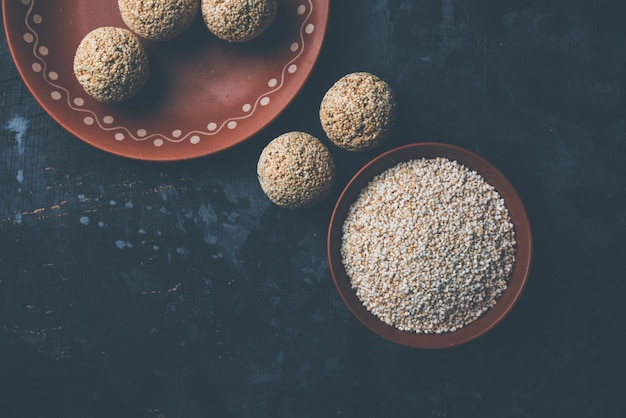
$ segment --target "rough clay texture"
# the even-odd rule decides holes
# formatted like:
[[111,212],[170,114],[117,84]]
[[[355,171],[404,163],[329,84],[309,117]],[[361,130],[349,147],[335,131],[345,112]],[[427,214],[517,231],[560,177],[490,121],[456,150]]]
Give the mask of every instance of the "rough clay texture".
[[492,307],[506,288],[514,265],[516,244],[513,225],[503,199],[479,174],[458,163],[443,158],[414,160],[400,163],[377,176],[365,187],[351,207],[343,226],[342,254],[344,266],[358,297],[369,311],[386,323],[401,330],[425,334],[451,332],[471,323]]
[[198,12],[200,0],[118,0],[118,4],[121,16],[125,24],[134,32],[141,37],[149,40],[160,41],[171,39],[179,35],[183,32],[190,26]]
[[263,190],[270,200],[280,206],[292,209],[310,207],[322,201],[331,190],[335,180],[335,166],[332,156],[326,146],[313,136],[302,132],[290,132],[277,137],[266,146],[260,156],[257,167],[258,179]]
[[216,36],[221,39],[230,42],[247,42],[257,37],[271,26],[276,16],[278,8],[278,4],[277,0],[201,0],[201,10],[204,21],[209,30]]
[[349,151],[367,151],[383,143],[390,135],[395,125],[396,119],[396,102],[392,89],[385,81],[374,75],[366,72],[357,72],[346,75],[337,81],[326,93],[321,103],[320,110],[320,120],[322,127],[329,139],[338,146]]
[[73,63],[73,71],[79,83],[90,96],[103,103],[116,103],[128,100],[136,94],[145,84],[149,77],[150,71],[148,56],[138,37],[128,30],[115,27],[102,27],[93,30],[82,39],[76,51]]

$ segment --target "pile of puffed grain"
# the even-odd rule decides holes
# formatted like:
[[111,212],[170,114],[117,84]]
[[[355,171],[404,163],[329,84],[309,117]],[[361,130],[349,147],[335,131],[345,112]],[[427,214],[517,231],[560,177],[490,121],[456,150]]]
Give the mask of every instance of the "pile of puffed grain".
[[451,332],[467,325],[475,320],[491,307],[506,288],[514,265],[516,244],[513,225],[503,199],[493,187],[479,174],[456,162],[443,158],[412,160],[400,163],[378,175],[362,190],[350,209],[342,228],[343,236],[341,250],[345,270],[358,297],[369,311],[387,324],[404,331],[427,334]]

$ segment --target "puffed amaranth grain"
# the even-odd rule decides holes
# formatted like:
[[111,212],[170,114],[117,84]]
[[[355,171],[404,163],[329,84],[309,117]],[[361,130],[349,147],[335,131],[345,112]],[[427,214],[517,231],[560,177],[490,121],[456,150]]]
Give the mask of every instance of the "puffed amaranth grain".
[[247,42],[257,37],[271,26],[277,14],[278,8],[278,0],[201,0],[201,12],[205,23],[209,31],[219,38],[229,42]]
[[323,200],[331,190],[335,180],[335,166],[332,156],[327,147],[315,137],[307,133],[294,131],[286,133],[274,139],[265,147],[260,156],[257,167],[258,180],[264,192],[273,203],[290,209],[305,208],[311,207]]
[[320,121],[323,129],[330,140],[339,147],[351,151],[366,151],[378,146],[388,139],[395,125],[396,119],[396,101],[391,87],[383,80],[377,76],[366,72],[355,72],[344,76],[335,83],[326,93],[320,105]]
[[148,56],[140,40],[129,30],[116,27],[100,27],[89,32],[81,41],[76,51],[73,63],[73,71],[79,83],[88,95],[99,101],[105,103],[117,103],[125,101],[133,97],[145,84],[149,77],[150,71]]
[[155,41],[163,41],[173,39],[182,33],[190,26],[197,14],[199,9],[200,0],[118,0],[118,6],[124,23],[134,32],[142,38]]
[[440,334],[455,331],[472,323],[493,307],[506,289],[515,264],[516,250],[515,229],[505,202],[498,192],[482,175],[455,161],[440,157],[431,159],[423,158],[401,162],[374,177],[361,191],[351,206],[342,227],[342,260],[353,290],[367,310],[389,325],[404,331],[426,334]]

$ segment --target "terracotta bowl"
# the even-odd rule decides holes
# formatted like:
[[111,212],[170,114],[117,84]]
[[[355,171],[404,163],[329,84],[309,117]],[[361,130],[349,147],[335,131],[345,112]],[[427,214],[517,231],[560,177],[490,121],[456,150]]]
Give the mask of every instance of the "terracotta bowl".
[[[460,147],[438,143],[417,143],[399,147],[384,153],[366,164],[349,182],[339,197],[331,217],[327,240],[329,265],[335,285],[344,302],[357,319],[374,333],[395,343],[415,348],[436,349],[451,347],[468,342],[486,333],[499,323],[511,310],[524,289],[530,270],[532,254],[532,234],[525,208],[514,188],[501,172],[483,158]],[[454,160],[479,173],[497,190],[506,203],[515,231],[517,244],[515,265],[507,287],[494,306],[473,322],[455,331],[441,334],[422,334],[400,330],[385,323],[369,312],[357,297],[344,268],[340,251],[342,239],[342,227],[350,207],[363,187],[375,176],[400,162],[414,159],[442,157]]]

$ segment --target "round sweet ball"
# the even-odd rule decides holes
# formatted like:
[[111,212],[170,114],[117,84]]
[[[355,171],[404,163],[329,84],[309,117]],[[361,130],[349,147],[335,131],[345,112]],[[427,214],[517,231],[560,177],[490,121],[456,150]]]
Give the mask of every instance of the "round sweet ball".
[[129,30],[116,27],[100,27],[88,33],[81,41],[76,51],[73,62],[74,75],[87,94],[100,102],[107,103],[118,103],[128,100],[138,93],[148,80],[150,72],[149,62],[147,53],[138,37]]
[[172,39],[184,32],[192,23],[198,12],[200,0],[118,0],[118,5],[122,19],[127,26],[139,36],[148,40],[159,41],[163,41]]
[[320,120],[323,130],[331,141],[339,147],[351,151],[366,151],[376,147],[388,139],[395,125],[396,117],[396,101],[391,87],[383,80],[377,76],[366,72],[355,72],[344,76],[335,83],[326,93],[320,105]]
[[221,39],[230,42],[247,42],[257,37],[271,26],[276,16],[278,8],[278,0],[201,0],[201,12],[205,23],[210,32]]
[[273,203],[289,209],[308,208],[322,201],[329,193],[335,181],[335,166],[334,161],[327,147],[315,137],[309,134],[301,132],[288,132],[274,139],[265,147],[260,156],[257,167],[257,173],[260,184],[264,192]]

